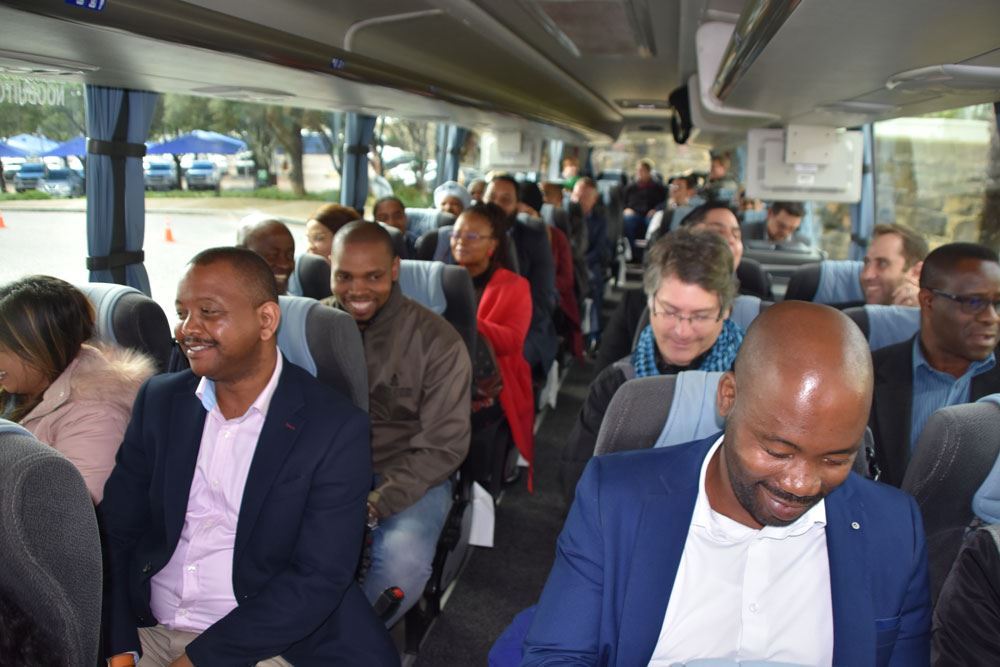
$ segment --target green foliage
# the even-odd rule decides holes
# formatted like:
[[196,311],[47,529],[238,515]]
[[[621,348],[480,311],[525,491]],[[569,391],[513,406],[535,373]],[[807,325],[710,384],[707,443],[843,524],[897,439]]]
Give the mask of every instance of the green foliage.
[[408,207],[425,208],[433,206],[433,194],[421,190],[414,186],[410,186],[404,185],[402,181],[392,179],[388,179],[393,189],[393,193],[397,197]]
[[42,134],[53,140],[62,142],[85,133],[85,109],[83,91],[83,86],[78,84],[65,83],[65,106],[57,106],[19,105],[8,102],[0,103],[0,138],[13,136],[21,133]]
[[27,190],[21,193],[16,193],[10,192],[0,193],[0,201],[31,200],[47,200],[52,198],[49,194],[38,190]]
[[312,201],[339,201],[339,191],[326,191],[306,194],[301,196],[296,195],[292,192],[282,191],[275,187],[268,187],[257,189],[227,189],[218,194],[214,191],[193,191],[181,190],[159,191],[146,191],[146,198],[186,199],[195,198],[246,198],[291,201],[303,200]]

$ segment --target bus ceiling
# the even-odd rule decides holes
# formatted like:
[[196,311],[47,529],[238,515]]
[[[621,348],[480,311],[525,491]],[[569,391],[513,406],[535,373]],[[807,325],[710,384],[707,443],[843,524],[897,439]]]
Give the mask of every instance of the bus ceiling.
[[996,73],[1000,67],[1000,4],[994,0],[875,2],[868,0],[588,0],[344,0],[247,1],[239,0],[118,0],[99,3],[100,12],[60,0],[6,0],[0,4],[0,73],[6,62],[65,63],[70,79],[106,86],[210,96],[448,122],[476,129],[503,127],[579,144],[615,139],[622,133],[667,132],[674,111],[667,102],[672,91],[687,85],[695,142],[711,145],[731,143],[749,128],[792,124],[843,127],[991,101],[1000,96]]

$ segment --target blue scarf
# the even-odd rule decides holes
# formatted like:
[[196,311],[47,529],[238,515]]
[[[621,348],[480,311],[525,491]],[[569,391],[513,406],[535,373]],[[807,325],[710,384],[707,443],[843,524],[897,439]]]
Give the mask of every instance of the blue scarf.
[[[708,371],[727,371],[731,368],[744,337],[744,331],[739,325],[728,319],[724,321],[721,333],[697,370]],[[660,374],[656,364],[655,342],[651,325],[647,325],[641,333],[637,344],[632,356],[632,362],[637,378],[655,376]]]

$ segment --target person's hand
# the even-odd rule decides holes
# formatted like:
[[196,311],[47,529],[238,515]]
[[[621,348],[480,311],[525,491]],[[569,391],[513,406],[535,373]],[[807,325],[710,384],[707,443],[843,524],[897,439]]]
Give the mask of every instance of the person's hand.
[[636,213],[635,209],[629,208],[625,208],[623,211],[623,215],[626,216],[631,215],[635,215]]
[[915,278],[907,277],[905,281],[893,291],[892,300],[893,305],[910,306],[919,306],[918,298],[919,286]]
[[518,212],[525,213],[533,217],[537,218],[541,217],[538,211],[533,208],[527,204],[523,202],[518,202]]
[[169,664],[169,667],[194,667],[194,665],[185,653]]

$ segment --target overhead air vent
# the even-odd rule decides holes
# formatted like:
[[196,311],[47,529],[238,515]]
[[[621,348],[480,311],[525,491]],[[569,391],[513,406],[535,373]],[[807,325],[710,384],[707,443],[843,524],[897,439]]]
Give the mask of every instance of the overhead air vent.
[[618,106],[623,109],[634,110],[666,110],[670,108],[669,102],[662,100],[640,99],[619,99],[615,101]]
[[0,73],[21,76],[63,76],[80,75],[90,72],[98,71],[99,67],[91,64],[13,51],[0,50]]
[[886,83],[886,88],[895,91],[909,91],[926,90],[946,92],[968,90],[1000,90],[1000,67],[953,64],[945,64],[920,68],[903,72],[890,77]]
[[622,56],[650,58],[656,55],[656,46],[652,30],[652,23],[647,0],[589,0],[585,3],[574,0],[519,0],[521,5],[538,20],[550,35],[575,56]]
[[268,102],[279,101],[293,97],[292,93],[274,89],[239,86],[210,86],[192,89],[192,93],[233,100],[251,102]]

